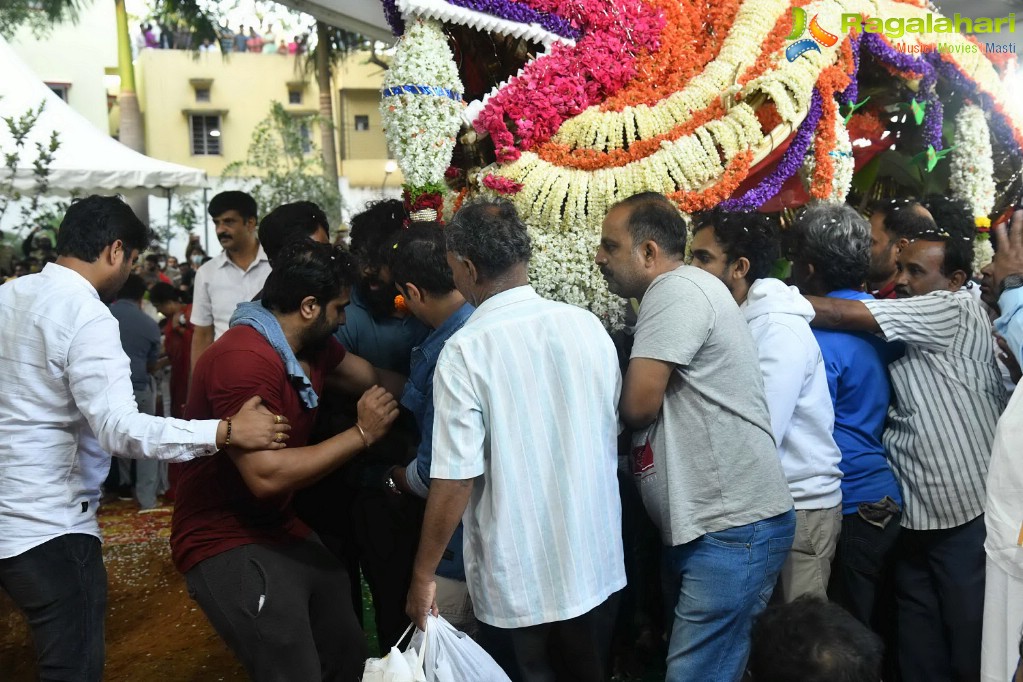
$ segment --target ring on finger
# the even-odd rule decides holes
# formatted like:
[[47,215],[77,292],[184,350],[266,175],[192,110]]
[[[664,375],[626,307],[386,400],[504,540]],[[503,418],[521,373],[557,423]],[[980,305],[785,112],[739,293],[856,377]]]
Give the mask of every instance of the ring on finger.
[[283,416],[278,414],[274,416],[275,425],[276,424],[281,424],[283,421]]
[[283,440],[284,434],[281,432],[277,432],[274,441],[280,444]]

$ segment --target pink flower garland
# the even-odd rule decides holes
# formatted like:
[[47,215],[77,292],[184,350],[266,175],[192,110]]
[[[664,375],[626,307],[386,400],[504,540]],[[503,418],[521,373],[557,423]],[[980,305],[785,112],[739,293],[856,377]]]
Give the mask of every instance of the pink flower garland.
[[475,122],[476,129],[492,136],[498,162],[505,163],[516,160],[524,149],[530,149],[550,139],[564,121],[579,114],[589,106],[598,103],[630,81],[635,75],[636,55],[642,50],[657,51],[664,22],[663,14],[639,0],[527,0],[523,3],[539,11],[556,13],[569,19],[581,29],[582,37],[574,47],[556,43],[550,53],[527,65],[520,76],[514,78],[489,100]]

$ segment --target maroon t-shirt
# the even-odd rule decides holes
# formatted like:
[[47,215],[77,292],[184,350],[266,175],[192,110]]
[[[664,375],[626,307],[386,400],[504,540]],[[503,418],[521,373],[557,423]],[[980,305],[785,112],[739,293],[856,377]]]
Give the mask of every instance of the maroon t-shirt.
[[[252,494],[230,456],[221,450],[212,456],[198,458],[181,465],[177,486],[171,538],[172,559],[179,571],[185,573],[202,560],[242,545],[290,543],[306,537],[311,531],[298,518],[291,506],[291,494],[260,500]],[[195,369],[185,415],[187,419],[224,418],[237,413],[244,401],[258,394],[268,410],[286,416],[291,426],[287,448],[278,452],[285,457],[290,449],[306,445],[316,417],[317,409],[306,409],[287,375],[281,358],[260,333],[248,326],[238,326],[230,329],[199,358]],[[327,374],[334,370],[344,357],[345,351],[332,337],[327,347],[310,362],[309,378],[315,391],[321,395]]]

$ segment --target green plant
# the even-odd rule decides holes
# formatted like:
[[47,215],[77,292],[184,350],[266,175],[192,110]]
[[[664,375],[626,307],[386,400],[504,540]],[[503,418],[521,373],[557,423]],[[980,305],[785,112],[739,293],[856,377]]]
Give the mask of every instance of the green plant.
[[56,152],[60,146],[59,134],[52,130],[47,142],[34,141],[36,153],[32,166],[32,190],[24,192],[17,188],[16,181],[22,168],[22,160],[32,132],[37,127],[39,118],[45,107],[44,101],[35,108],[28,110],[20,116],[1,117],[13,142],[11,150],[4,153],[5,178],[0,184],[0,222],[13,204],[20,203],[21,224],[23,229],[43,225],[57,226],[70,202],[49,200],[46,195],[49,188],[50,170]]
[[338,187],[329,181],[323,171],[322,161],[311,135],[312,126],[321,122],[316,115],[292,115],[279,102],[273,102],[269,114],[254,130],[245,161],[232,163],[224,171],[225,176],[241,178],[249,184],[248,190],[256,200],[261,212],[265,213],[282,204],[303,200],[316,202],[326,213],[331,225],[339,225],[343,202]]

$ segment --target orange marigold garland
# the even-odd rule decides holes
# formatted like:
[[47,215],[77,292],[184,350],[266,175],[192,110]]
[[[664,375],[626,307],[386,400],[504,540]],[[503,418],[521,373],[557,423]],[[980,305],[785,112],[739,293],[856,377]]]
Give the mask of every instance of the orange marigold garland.
[[711,208],[731,196],[747,176],[752,165],[753,155],[752,150],[744,150],[731,159],[726,166],[720,180],[710,187],[698,192],[677,191],[666,196],[676,203],[683,212],[690,213]]

